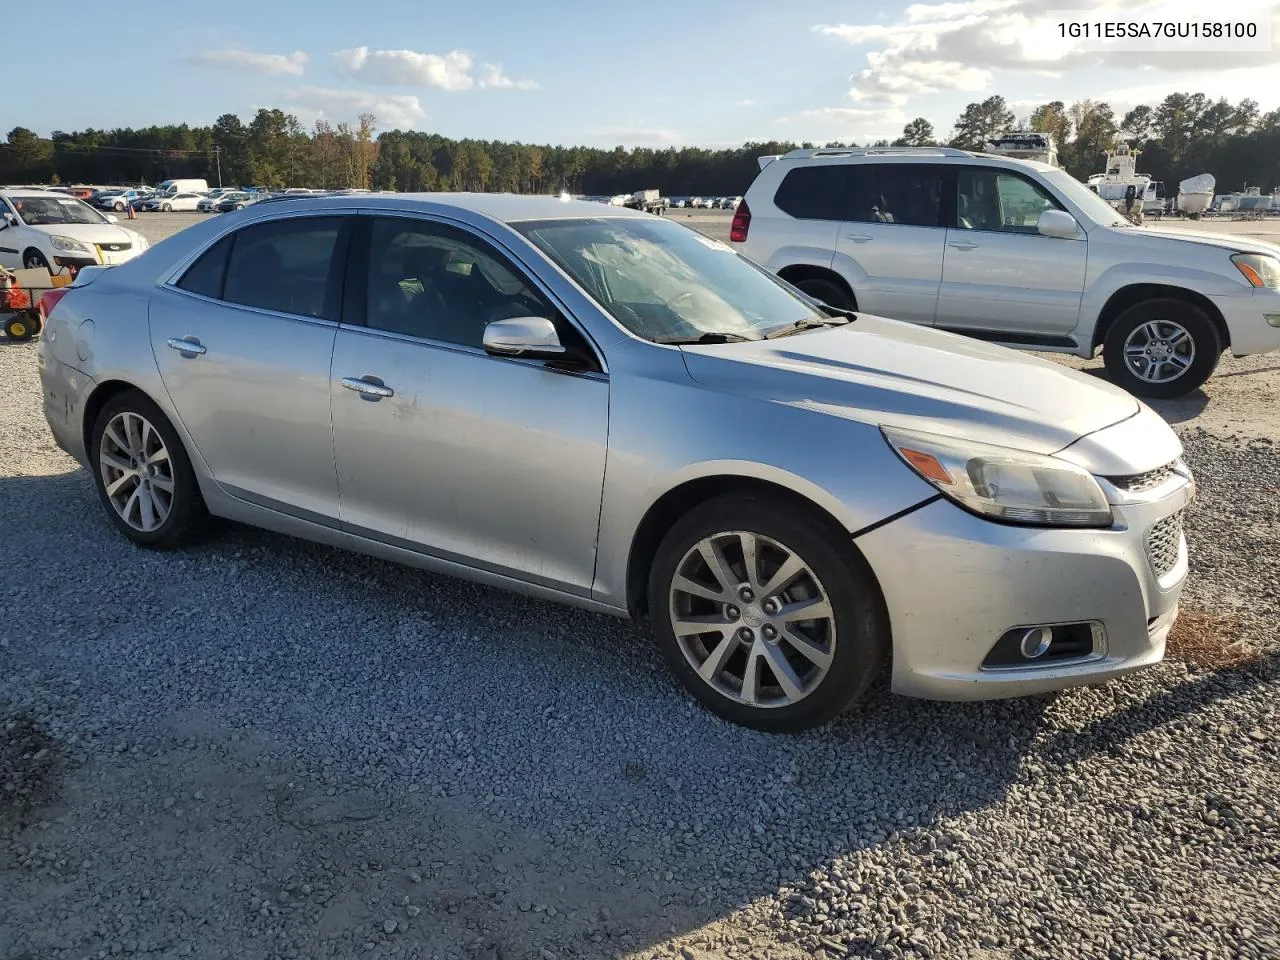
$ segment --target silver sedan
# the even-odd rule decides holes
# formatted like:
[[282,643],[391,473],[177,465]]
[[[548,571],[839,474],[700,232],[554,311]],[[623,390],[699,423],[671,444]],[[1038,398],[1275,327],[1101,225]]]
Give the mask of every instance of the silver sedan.
[[196,537],[211,514],[648,623],[671,668],[694,696],[725,718],[766,730],[796,730],[829,721],[857,699],[888,663],[896,692],[943,699],[1022,695],[1109,678],[1160,660],[1188,567],[1180,515],[1195,491],[1176,436],[1152,410],[1120,390],[1057,365],[941,332],[833,309],[798,292],[715,240],[643,213],[552,198],[440,194],[336,197],[269,202],[190,228],[122,267],[85,269],[74,287],[46,296],[47,328],[40,355],[45,411],[56,440],[87,466],[110,521],[136,545],[167,548]]

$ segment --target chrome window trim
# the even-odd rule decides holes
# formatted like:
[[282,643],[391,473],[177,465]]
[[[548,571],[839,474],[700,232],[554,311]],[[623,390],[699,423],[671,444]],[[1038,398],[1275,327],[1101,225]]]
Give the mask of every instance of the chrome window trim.
[[[564,301],[538,274],[536,268],[500,239],[468,222],[432,212],[361,207],[356,211],[356,215],[392,219],[415,220],[438,224],[461,231],[495,248],[518,268],[522,276],[530,282],[583,338],[596,358],[601,371],[576,371],[576,375],[601,374],[607,381],[609,368],[603,350],[581,321],[577,318]],[[377,330],[365,324],[343,324],[343,329],[357,329],[389,335],[393,338],[471,353],[478,353],[489,358],[513,361],[546,368],[545,361],[537,361],[494,357],[480,349],[452,343]],[[569,373],[574,371],[547,368],[557,373]],[[559,272],[559,267],[547,260],[550,266]]]
[[212,305],[250,312],[272,318],[300,322],[313,325],[328,327],[336,329],[340,323],[336,320],[281,312],[213,298],[172,285],[163,285],[166,291]]

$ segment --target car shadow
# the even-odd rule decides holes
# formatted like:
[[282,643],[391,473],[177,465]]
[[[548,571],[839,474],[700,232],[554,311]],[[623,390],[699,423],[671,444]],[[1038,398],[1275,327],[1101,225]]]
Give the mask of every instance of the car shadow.
[[[9,662],[77,697],[77,714],[95,716],[95,735],[141,745],[144,757],[174,749],[175,728],[199,720],[212,749],[257,749],[254,759],[209,775],[210,783],[241,784],[220,808],[218,842],[194,828],[169,833],[131,809],[121,812],[123,836],[95,838],[104,864],[117,843],[153,853],[131,867],[139,878],[195,856],[205,876],[275,849],[287,827],[290,862],[303,862],[350,911],[343,923],[382,924],[371,897],[426,903],[435,931],[483,939],[495,956],[523,956],[532,943],[596,954],[651,947],[806,880],[856,851],[908,845],[916,832],[1001,802],[1024,774],[1027,754],[1044,751],[1044,716],[1053,698],[936,704],[892,696],[881,682],[869,698],[823,729],[795,735],[768,735],[732,726],[697,706],[679,689],[646,636],[626,621],[563,607],[250,528],[228,524],[199,546],[163,553],[137,550],[104,517],[84,470],[51,476],[0,478],[0,564],[24,571],[25,585],[0,627]],[[1187,710],[1181,691],[1137,703],[1077,734],[1055,734],[1046,748],[1063,763],[1108,749]],[[281,823],[263,815],[261,770],[284,766],[291,791]],[[1246,669],[1197,679],[1192,703],[1226,695],[1255,676]],[[176,752],[145,772],[171,779],[156,796],[191,794],[182,769],[190,752]],[[322,948],[318,928],[302,945],[313,956]],[[921,872],[930,869],[931,847],[918,853]]]

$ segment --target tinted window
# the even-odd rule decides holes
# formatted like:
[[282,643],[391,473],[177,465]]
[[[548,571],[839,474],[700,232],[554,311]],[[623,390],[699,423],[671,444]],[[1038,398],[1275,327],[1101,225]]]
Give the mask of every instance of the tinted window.
[[844,164],[801,166],[788,172],[779,186],[774,198],[775,206],[794,217],[804,219],[845,220],[844,207],[850,165]]
[[956,222],[957,228],[1032,234],[1038,233],[1038,220],[1043,211],[1061,208],[1049,193],[1034,183],[1017,175],[992,169],[963,168],[958,171],[956,190]]
[[275,221],[245,228],[235,235],[227,267],[222,299],[233,303],[310,317],[337,319],[338,286],[332,266],[341,224],[335,216]]
[[225,237],[208,250],[190,266],[177,284],[182,289],[216,299],[221,299],[228,257],[233,237]]
[[886,164],[863,164],[857,167],[858,175],[851,187],[851,212],[848,219],[861,222],[927,226],[941,226],[943,175],[939,167],[923,164]]
[[373,222],[370,241],[366,321],[369,327],[417,337],[480,348],[486,324],[498,319],[526,316],[558,317],[556,311],[509,261],[486,243],[463,231],[430,222],[380,217]]

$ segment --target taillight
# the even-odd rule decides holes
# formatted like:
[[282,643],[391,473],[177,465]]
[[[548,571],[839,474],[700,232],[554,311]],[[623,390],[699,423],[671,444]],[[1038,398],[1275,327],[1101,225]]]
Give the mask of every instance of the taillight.
[[731,242],[745,242],[747,238],[751,219],[751,213],[745,200],[739,203],[731,223],[729,238]]
[[43,293],[37,300],[36,306],[41,318],[47,320],[49,316],[60,300],[70,291],[68,287],[51,289]]

